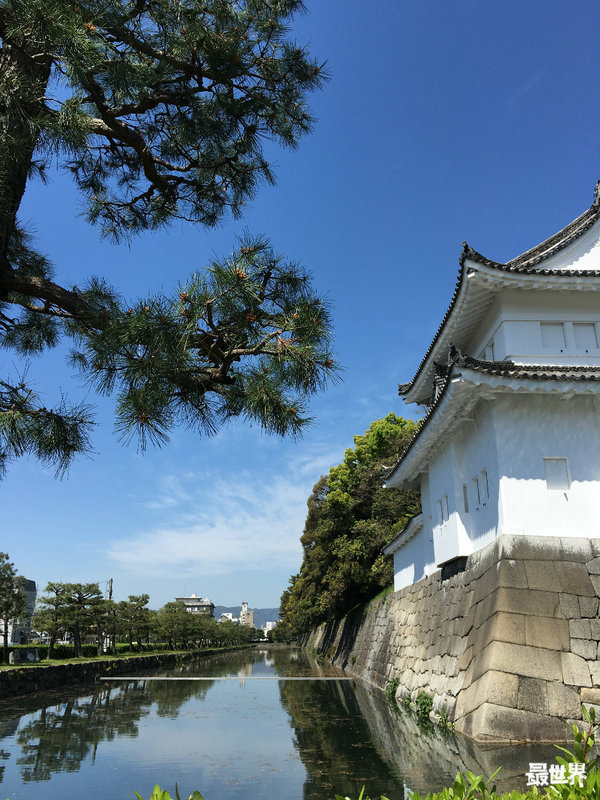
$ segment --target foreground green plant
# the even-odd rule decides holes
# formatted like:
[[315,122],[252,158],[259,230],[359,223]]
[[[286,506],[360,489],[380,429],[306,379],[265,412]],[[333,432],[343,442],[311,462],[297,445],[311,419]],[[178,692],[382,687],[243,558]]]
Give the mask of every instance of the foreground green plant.
[[[600,771],[598,767],[598,756],[590,761],[589,755],[600,726],[596,721],[595,708],[582,706],[582,715],[588,726],[582,731],[576,723],[572,727],[574,741],[572,750],[556,745],[563,755],[557,757],[558,764],[564,768],[562,778],[565,782],[540,787],[536,786],[529,787],[526,792],[515,791],[498,794],[495,784],[490,785],[500,769],[496,770],[487,781],[469,771],[463,774],[459,772],[452,786],[446,787],[439,792],[426,794],[425,800],[600,800]],[[585,770],[580,780],[567,768],[571,764],[585,764]],[[424,800],[417,791],[410,793],[409,800]],[[572,778],[573,784],[569,783]]]
[[[156,783],[151,796],[147,800],[181,800],[177,784],[175,786],[175,798],[171,797],[167,790],[164,790]],[[199,791],[194,791],[189,796],[187,800],[205,800]],[[144,798],[137,792],[133,792],[138,800],[144,800]]]
[[[365,786],[363,786],[361,790],[357,800],[370,800],[370,797],[364,797]],[[335,800],[353,800],[347,796],[343,796],[336,794],[335,796]],[[381,796],[380,800],[387,800],[389,799],[382,795]]]

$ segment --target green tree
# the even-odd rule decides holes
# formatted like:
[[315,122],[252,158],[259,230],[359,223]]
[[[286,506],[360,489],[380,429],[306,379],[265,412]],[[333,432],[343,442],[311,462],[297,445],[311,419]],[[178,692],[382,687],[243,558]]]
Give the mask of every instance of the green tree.
[[[89,222],[99,224],[103,234],[118,239],[181,219],[212,226],[229,210],[238,215],[261,181],[273,181],[272,170],[263,153],[263,142],[273,140],[293,148],[312,125],[305,96],[323,83],[322,66],[288,38],[288,25],[302,0],[207,0],[201,4],[193,0],[80,0],[5,0],[0,9],[0,331],[1,342],[23,356],[39,354],[65,336],[75,340],[74,364],[99,391],[117,394],[117,428],[125,438],[138,433],[141,443],[165,441],[172,426],[182,422],[209,434],[232,415],[249,419],[278,434],[297,433],[307,421],[303,404],[336,370],[330,351],[328,311],[312,292],[306,272],[276,255],[265,240],[244,240],[231,257],[216,262],[168,296],[125,302],[99,277],[83,287],[67,286],[55,279],[51,263],[37,251],[17,217],[28,179],[44,172],[51,157],[69,169],[86,202]],[[75,455],[89,447],[90,408],[65,401],[48,410],[22,374],[0,380],[0,465],[27,452],[63,471]]]
[[147,606],[149,599],[149,594],[143,594],[139,595],[129,595],[128,601],[122,601],[117,604],[118,624],[120,631],[126,635],[131,649],[133,647],[134,636],[139,643],[149,632],[149,610]]
[[157,632],[162,638],[167,640],[169,649],[174,649],[178,644],[183,648],[189,640],[193,622],[191,613],[186,610],[185,604],[181,601],[174,601],[166,603],[158,612],[157,617]]
[[80,583],[64,583],[65,600],[64,616],[66,627],[72,634],[75,652],[75,657],[80,657],[82,653],[82,638],[93,633],[97,634],[98,650],[102,648],[102,639],[101,620],[106,609],[103,596],[97,583],[84,584]]
[[299,573],[291,578],[290,585],[282,595],[278,635],[289,637],[299,634],[323,621],[343,614],[356,605],[369,599],[393,582],[392,562],[383,556],[382,549],[419,509],[418,493],[383,488],[386,465],[391,465],[405,448],[416,431],[416,424],[389,413],[384,419],[374,421],[364,436],[354,436],[355,449],[347,449],[342,463],[330,469],[329,474],[320,478],[308,500],[308,513],[302,538],[303,560]]
[[8,636],[9,624],[20,616],[25,609],[25,596],[23,580],[15,572],[13,563],[9,561],[8,554],[0,552],[0,618],[3,628],[3,654],[4,664],[9,662]]
[[37,630],[49,636],[47,659],[52,658],[53,649],[57,639],[68,627],[65,616],[67,605],[67,594],[66,583],[49,582],[45,589],[46,594],[38,599],[35,613],[32,623]]

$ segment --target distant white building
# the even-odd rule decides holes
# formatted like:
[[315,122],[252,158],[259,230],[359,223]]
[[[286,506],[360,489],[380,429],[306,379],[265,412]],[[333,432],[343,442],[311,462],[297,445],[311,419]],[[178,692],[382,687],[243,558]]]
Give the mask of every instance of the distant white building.
[[398,388],[404,400],[427,408],[425,419],[408,448],[389,474],[386,486],[420,490],[423,513],[415,517],[384,551],[393,555],[396,591],[442,567],[442,578],[461,569],[467,556],[503,534],[574,537],[597,536],[600,510],[600,181],[591,207],[559,233],[507,263],[493,262],[464,244],[457,286],[448,310],[412,381]]
[[213,616],[214,608],[215,606],[209,598],[204,598],[200,597],[195,594],[192,594],[188,597],[176,597],[175,600],[184,603],[188,612],[193,613],[199,613],[208,616]]
[[[24,579],[25,603],[25,608],[23,613],[18,619],[14,619],[9,622],[8,629],[8,640],[10,644],[23,644],[28,643],[31,629],[31,622],[35,607],[37,592],[36,583],[32,580]],[[3,625],[0,620],[0,636],[3,636]]]
[[249,609],[248,608],[248,603],[243,600],[240,613],[240,624],[250,627],[254,627],[254,611]]

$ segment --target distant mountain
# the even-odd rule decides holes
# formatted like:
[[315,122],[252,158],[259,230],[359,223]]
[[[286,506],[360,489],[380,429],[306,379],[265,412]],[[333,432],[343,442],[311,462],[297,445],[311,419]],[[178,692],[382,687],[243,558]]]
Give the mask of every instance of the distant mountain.
[[[267,621],[277,621],[279,618],[279,608],[271,608],[257,609],[249,608],[254,611],[254,626],[257,628],[263,627]],[[224,613],[230,613],[235,617],[239,617],[241,610],[241,606],[227,607],[218,605],[220,606],[215,606],[214,615],[217,619]]]

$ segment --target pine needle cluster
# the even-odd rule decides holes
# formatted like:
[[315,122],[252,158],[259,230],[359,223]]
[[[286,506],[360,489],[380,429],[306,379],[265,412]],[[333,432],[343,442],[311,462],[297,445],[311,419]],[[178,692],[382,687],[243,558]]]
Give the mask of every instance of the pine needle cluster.
[[[289,23],[303,3],[293,0],[5,0],[0,9],[0,344],[26,359],[40,354],[66,336],[74,340],[71,363],[99,393],[116,396],[117,433],[125,440],[137,435],[140,446],[164,443],[174,425],[182,424],[210,435],[231,417],[241,417],[279,435],[298,434],[307,422],[306,399],[337,374],[331,350],[329,309],[314,294],[306,271],[276,255],[266,240],[246,237],[235,252],[192,277],[173,294],[126,302],[99,277],[81,288],[60,285],[48,260],[38,251],[17,220],[26,183],[35,175],[44,179],[50,157],[69,170],[87,203],[87,219],[115,240],[180,219],[211,227],[228,211],[238,216],[261,182],[275,180],[262,148],[267,140],[293,148],[313,124],[305,97],[325,81],[323,66],[289,38]],[[25,367],[19,379],[0,381],[0,468],[13,458],[29,453],[63,473],[74,455],[88,449],[92,420],[90,408],[65,400],[49,411],[28,383]]]

